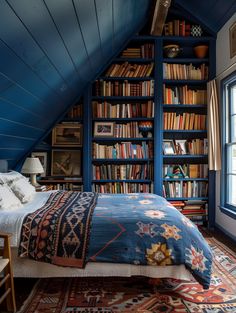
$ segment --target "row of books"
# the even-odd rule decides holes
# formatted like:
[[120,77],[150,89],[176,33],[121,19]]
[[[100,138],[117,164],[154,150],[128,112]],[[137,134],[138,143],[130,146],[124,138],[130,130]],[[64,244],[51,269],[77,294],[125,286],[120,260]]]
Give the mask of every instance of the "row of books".
[[145,102],[126,103],[114,103],[116,104],[106,102],[106,101],[102,102],[94,101],[92,102],[93,112],[93,118],[126,118],[145,117],[150,118],[154,117],[154,102],[149,100]]
[[139,131],[139,129],[138,122],[128,122],[130,123],[122,124],[114,123],[114,128],[113,137],[116,138],[142,138],[143,136],[142,132]]
[[153,62],[149,64],[135,64],[127,62],[123,62],[125,63],[113,63],[109,68],[105,74],[106,77],[149,77],[153,71],[154,66]]
[[115,194],[122,193],[153,193],[153,185],[151,184],[131,183],[119,182],[115,182],[117,183],[96,184],[93,184],[93,188],[91,189],[95,192],[102,193],[117,193]]
[[207,220],[208,210],[208,206],[206,201],[198,200],[189,200],[187,201],[170,201],[170,203],[184,215],[192,220],[193,222],[197,221],[205,221]]
[[163,187],[163,196],[168,198],[181,197],[187,198],[192,197],[207,197],[208,191],[208,184],[207,182],[197,181],[176,181],[174,182],[164,182]]
[[126,80],[122,82],[118,81],[112,81],[96,80],[95,83],[95,91],[94,95],[97,96],[153,96],[154,94],[154,80],[138,82],[133,82],[131,83]]
[[177,178],[175,179],[182,178],[207,178],[208,176],[208,164],[164,164],[163,167],[163,177],[166,178],[172,178],[170,179]]
[[82,104],[76,104],[78,105],[74,105],[70,111],[68,112],[66,117],[68,118],[72,118],[81,117],[82,115]]
[[150,164],[123,164],[119,165],[115,164],[111,164],[93,165],[93,179],[100,180],[100,179],[119,180],[144,179],[148,179],[152,180],[153,178],[153,165],[152,163]]
[[190,36],[191,32],[191,25],[184,20],[175,19],[164,24],[164,26],[163,30],[164,36]]
[[164,83],[163,88],[164,104],[195,104],[193,105],[202,104],[206,104],[207,102],[207,94],[206,90],[189,88],[187,85],[183,86],[175,86],[167,87]]
[[204,64],[204,63],[199,66],[195,66],[192,64],[186,65],[188,64],[181,64],[163,63],[163,77],[164,79],[168,79],[179,80],[177,79],[184,80],[204,80],[208,79],[208,66]]
[[206,130],[206,115],[192,113],[188,113],[178,114],[174,112],[168,113],[170,112],[164,112],[163,117],[163,124],[164,130]]
[[138,47],[129,47],[123,50],[121,57],[130,58],[154,58],[154,45],[150,43],[146,43]]
[[122,143],[117,143],[114,145],[102,145],[97,143],[93,143],[93,158],[96,159],[104,159],[102,158],[111,159],[125,159],[129,158],[134,159],[153,158],[153,146],[152,142],[142,142],[142,144],[134,144],[130,142],[124,142]]
[[51,189],[49,190],[66,190],[77,191],[82,192],[83,190],[83,185],[79,184],[67,183],[58,183],[54,184],[50,184],[46,185]]
[[[185,140],[187,139],[173,140],[164,140],[163,143],[163,153],[166,154],[171,154],[184,155],[188,154],[195,155],[204,155],[208,154],[208,142],[207,138],[203,138],[205,139],[191,139]],[[173,149],[167,150],[166,149],[165,143],[167,143],[169,149],[169,147],[173,147]]]

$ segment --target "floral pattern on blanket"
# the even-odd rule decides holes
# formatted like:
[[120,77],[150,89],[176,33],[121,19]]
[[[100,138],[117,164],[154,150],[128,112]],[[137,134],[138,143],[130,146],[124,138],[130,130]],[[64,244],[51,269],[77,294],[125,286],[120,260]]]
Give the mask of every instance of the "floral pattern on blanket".
[[211,250],[196,226],[163,198],[152,194],[120,194],[114,195],[104,194],[99,196],[92,220],[92,228],[90,240],[89,252],[87,257],[89,261],[106,262],[123,263],[149,265],[175,265],[184,264],[191,272],[196,279],[204,288],[208,288],[210,283],[212,258]]

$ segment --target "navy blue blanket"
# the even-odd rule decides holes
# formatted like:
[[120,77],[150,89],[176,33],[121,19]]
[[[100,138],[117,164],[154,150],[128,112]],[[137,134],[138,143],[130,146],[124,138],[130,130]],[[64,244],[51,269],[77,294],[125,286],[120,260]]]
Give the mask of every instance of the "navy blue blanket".
[[104,194],[99,195],[97,204],[93,214],[89,250],[87,261],[123,263],[149,265],[175,265],[184,264],[191,272],[196,279],[204,288],[208,288],[210,283],[212,256],[210,249],[208,245],[196,226],[163,198],[153,194]]

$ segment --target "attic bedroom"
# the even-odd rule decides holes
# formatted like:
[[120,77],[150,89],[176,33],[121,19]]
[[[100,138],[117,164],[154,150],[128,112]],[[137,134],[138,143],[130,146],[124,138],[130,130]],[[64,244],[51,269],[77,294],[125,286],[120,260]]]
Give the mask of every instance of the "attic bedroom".
[[236,312],[236,85],[236,0],[185,1],[175,0],[1,0],[0,5],[0,213],[0,312],[37,313],[53,312],[108,313],[210,312],[217,313]]

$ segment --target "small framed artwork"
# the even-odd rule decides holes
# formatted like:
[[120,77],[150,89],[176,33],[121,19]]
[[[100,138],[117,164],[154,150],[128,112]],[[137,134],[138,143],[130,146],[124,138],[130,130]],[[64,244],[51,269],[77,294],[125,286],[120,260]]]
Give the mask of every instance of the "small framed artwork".
[[40,160],[40,164],[41,163],[44,170],[44,173],[42,173],[39,175],[43,177],[47,175],[47,152],[32,152],[31,155],[31,157],[38,158]]
[[51,172],[52,177],[53,176],[75,176],[80,177],[81,175],[81,151],[79,150],[52,150]]
[[184,155],[182,154],[187,154],[186,144],[186,140],[175,140],[175,145],[176,153],[179,154]]
[[234,24],[230,27],[229,32],[230,49],[230,58],[232,58],[236,56],[236,22],[234,22]]
[[112,137],[114,133],[114,123],[112,122],[95,122],[94,125],[94,137]]
[[82,145],[82,125],[80,124],[59,124],[53,129],[52,134],[52,144],[53,146],[64,147],[66,146],[77,147]]
[[164,155],[169,155],[176,154],[173,140],[163,140],[163,151]]

